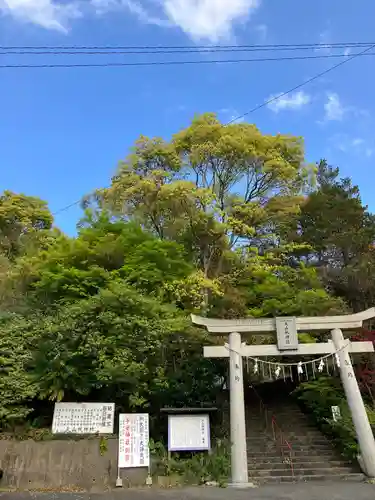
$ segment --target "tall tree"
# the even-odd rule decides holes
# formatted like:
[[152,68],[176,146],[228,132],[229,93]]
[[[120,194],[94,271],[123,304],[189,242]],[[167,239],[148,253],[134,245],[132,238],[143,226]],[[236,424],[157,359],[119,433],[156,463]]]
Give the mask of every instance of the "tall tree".
[[206,114],[195,118],[189,127],[179,132],[168,142],[158,138],[150,139],[141,136],[126,161],[120,164],[118,174],[113,178],[111,188],[97,191],[95,199],[101,207],[108,207],[115,216],[136,219],[156,233],[161,239],[172,239],[182,243],[206,277],[213,278],[220,274],[226,250],[239,246],[252,244],[256,240],[259,244],[274,240],[276,227],[292,214],[298,212],[302,199],[301,194],[306,186],[310,171],[304,160],[302,140],[296,137],[279,135],[274,136],[262,134],[254,125],[244,124],[222,125],[213,114]]
[[104,212],[96,221],[88,219],[75,239],[63,235],[55,239],[54,244],[32,256],[27,255],[17,261],[13,269],[13,280],[21,284],[24,292],[35,307],[42,308],[86,298],[97,294],[112,281],[120,280],[145,293],[167,300],[173,300],[173,291],[180,281],[194,273],[193,266],[186,257],[183,247],[176,242],[161,240],[135,223],[119,221],[111,222]]
[[38,198],[14,193],[10,191],[4,191],[0,198],[0,253],[2,253],[12,260],[21,254],[27,247],[38,246],[39,238],[41,232],[48,230],[52,227],[53,218],[48,208],[46,203]]
[[367,211],[367,207],[362,205],[358,187],[353,186],[349,178],[339,179],[339,170],[328,165],[323,159],[318,166],[318,182],[317,189],[311,193],[302,207],[297,226],[297,232],[292,235],[292,239],[306,243],[310,246],[311,250],[307,256],[309,262],[317,266],[321,275],[329,289],[346,300],[353,310],[360,310],[373,304],[375,297],[375,290],[373,283],[375,268],[374,252],[375,230],[375,217]]

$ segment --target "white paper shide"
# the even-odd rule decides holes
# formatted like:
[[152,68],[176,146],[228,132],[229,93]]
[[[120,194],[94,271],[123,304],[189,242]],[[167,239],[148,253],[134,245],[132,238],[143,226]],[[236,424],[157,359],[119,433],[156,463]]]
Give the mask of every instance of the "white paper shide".
[[148,467],[150,462],[149,451],[149,414],[119,414],[119,440],[118,463],[118,468]]
[[52,434],[109,434],[113,433],[115,403],[55,403],[52,427]]

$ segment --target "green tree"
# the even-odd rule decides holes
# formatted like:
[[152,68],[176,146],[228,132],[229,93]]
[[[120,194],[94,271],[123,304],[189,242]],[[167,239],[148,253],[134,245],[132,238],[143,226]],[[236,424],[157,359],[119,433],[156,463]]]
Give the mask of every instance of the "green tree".
[[311,193],[302,208],[297,224],[297,231],[290,237],[295,241],[306,243],[310,249],[306,256],[308,262],[317,267],[322,278],[329,290],[346,300],[352,309],[356,311],[372,306],[375,298],[375,289],[372,282],[375,277],[374,243],[375,237],[375,217],[368,212],[367,207],[362,205],[358,187],[352,185],[350,178],[339,179],[339,170],[328,165],[323,159],[318,166],[318,183],[317,190]]
[[122,221],[112,222],[103,213],[98,220],[87,220],[76,238],[70,238],[63,235],[56,239],[53,245],[32,256],[26,256],[19,260],[13,271],[14,280],[23,281],[23,288],[32,303],[43,307],[89,297],[98,293],[112,281],[119,279],[135,287],[142,292],[172,300],[169,285],[193,273],[193,267],[186,257],[183,247],[175,242],[160,240],[134,223],[127,223]]
[[264,244],[274,241],[276,228],[292,214],[298,213],[302,199],[301,195],[307,184],[310,171],[304,161],[302,140],[296,137],[279,135],[274,136],[262,134],[254,125],[246,124],[222,125],[213,114],[206,114],[195,118],[189,127],[179,132],[168,142],[158,139],[139,138],[126,161],[121,163],[109,189],[98,190],[94,198],[95,203],[110,210],[115,216],[138,221],[162,239],[170,239],[183,244],[189,254],[206,278],[216,278],[224,265],[225,252],[237,246],[245,246],[254,241]]
[[86,398],[115,401],[125,408],[153,407],[154,411],[161,406],[174,403],[207,401],[214,393],[216,377],[221,372],[202,357],[201,344],[205,339],[205,333],[192,328],[188,318],[169,305],[162,305],[157,299],[143,296],[133,288],[121,282],[114,282],[94,296],[62,307],[57,315],[50,316],[40,323],[38,335],[40,340],[34,352],[34,375],[43,396],[56,400],[67,399],[82,400]]
[[33,324],[20,316],[14,315],[0,316],[0,391],[1,395],[0,406],[0,429],[13,424],[22,423],[32,410],[32,403],[37,394],[37,386],[33,381],[30,370],[30,364],[32,360],[32,354],[35,347],[35,340]]
[[53,222],[53,218],[48,208],[46,203],[38,198],[14,193],[10,191],[4,191],[0,197],[0,252],[12,259],[20,255],[27,248],[39,247],[41,235],[46,231],[50,230]]
[[216,298],[210,314],[219,317],[256,317],[333,315],[342,313],[346,311],[346,305],[341,299],[331,296],[324,288],[315,268],[301,263],[296,266],[290,266],[288,262],[288,255],[275,254],[272,250],[261,256],[254,251],[238,261],[236,266],[231,269],[228,273],[221,276],[220,281],[223,292],[221,296]]

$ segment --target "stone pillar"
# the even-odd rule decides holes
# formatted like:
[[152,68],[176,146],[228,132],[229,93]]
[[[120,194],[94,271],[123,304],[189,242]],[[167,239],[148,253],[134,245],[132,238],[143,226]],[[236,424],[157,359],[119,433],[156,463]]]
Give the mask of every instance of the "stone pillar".
[[230,401],[230,427],[231,449],[231,473],[232,479],[231,486],[236,487],[242,487],[251,486],[248,482],[247,452],[246,439],[246,430],[243,375],[243,365],[241,351],[241,335],[235,331],[229,334],[229,357]]
[[352,417],[358,440],[360,451],[366,474],[371,477],[375,477],[375,443],[373,434],[366,411],[355,374],[352,365],[348,350],[348,347],[342,348],[348,341],[344,340],[341,329],[334,329],[331,332],[333,342],[336,350],[341,349],[338,353],[340,364],[340,370],[341,378]]

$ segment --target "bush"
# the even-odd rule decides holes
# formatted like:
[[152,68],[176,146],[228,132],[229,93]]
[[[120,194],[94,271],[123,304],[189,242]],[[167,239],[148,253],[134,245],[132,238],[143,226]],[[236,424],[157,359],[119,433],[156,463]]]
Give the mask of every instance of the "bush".
[[177,475],[181,477],[182,482],[192,484],[203,484],[210,481],[216,481],[220,486],[224,486],[228,480],[230,472],[230,445],[224,440],[217,440],[210,452],[189,452],[169,454],[163,443],[150,440],[150,450],[153,466],[153,475],[163,475],[168,476]]
[[[339,379],[335,377],[320,377],[319,379],[300,384],[294,392],[297,398],[304,408],[312,417],[318,426],[325,435],[332,440],[343,455],[350,460],[356,460],[359,450],[356,434],[347,401]],[[336,406],[340,407],[341,417],[336,423],[332,417],[332,406]],[[375,424],[375,412],[372,408],[366,407],[368,416],[371,424]]]

